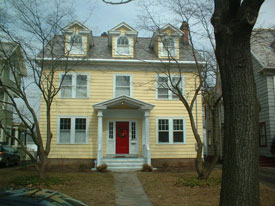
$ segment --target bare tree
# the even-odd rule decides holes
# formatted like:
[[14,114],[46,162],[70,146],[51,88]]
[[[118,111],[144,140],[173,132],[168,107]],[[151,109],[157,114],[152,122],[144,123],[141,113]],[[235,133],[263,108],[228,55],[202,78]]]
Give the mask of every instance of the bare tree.
[[225,115],[225,129],[223,166],[222,185],[220,201],[220,205],[228,205],[232,206],[239,205],[259,205],[259,181],[258,176],[259,172],[258,151],[258,132],[259,106],[256,94],[256,87],[253,72],[250,48],[250,38],[253,27],[256,22],[260,8],[264,0],[215,0],[215,10],[211,20],[215,30],[216,48],[216,55],[221,73],[222,88],[224,101]]
[[[139,5],[143,7],[144,14],[140,16],[141,22],[142,22],[140,27],[147,30],[160,32],[160,23],[167,20],[157,16],[156,18],[149,5],[157,5],[166,9],[167,13],[171,12],[172,17],[176,18],[176,23],[186,22],[182,24],[184,32],[185,50],[189,49],[189,51],[193,58],[195,63],[195,71],[192,81],[196,81],[193,92],[185,95],[180,83],[184,74],[185,69],[178,63],[178,61],[170,51],[165,41],[165,36],[160,38],[161,43],[165,46],[168,54],[168,60],[171,64],[167,63],[163,63],[162,68],[156,72],[160,75],[165,76],[169,79],[163,86],[167,88],[175,95],[177,95],[187,110],[193,134],[197,143],[197,153],[195,163],[196,170],[199,178],[208,178],[214,168],[219,157],[219,137],[214,137],[214,157],[208,161],[204,161],[203,156],[203,141],[197,127],[196,118],[196,106],[198,98],[200,98],[202,94],[207,94],[208,98],[203,101],[210,107],[214,117],[217,116],[214,114],[221,99],[221,94],[217,93],[216,89],[211,89],[218,74],[218,70],[214,53],[215,44],[211,27],[210,22],[213,6],[209,2],[200,2],[187,0],[165,1],[158,0],[156,1],[139,1]],[[197,49],[195,45],[197,38],[205,37],[209,42],[210,48],[208,49],[202,47]],[[180,77],[177,82],[172,78],[175,74]],[[212,124],[212,130],[215,130],[215,124]],[[172,63],[176,63],[176,69],[172,65]],[[191,29],[189,25],[193,25],[194,29]],[[205,61],[204,66],[200,63]],[[200,31],[196,31],[199,27]]]
[[[44,178],[49,155],[51,148],[51,142],[53,135],[51,127],[51,107],[57,94],[60,92],[62,83],[68,72],[72,70],[75,64],[68,64],[68,55],[71,49],[68,49],[67,53],[56,51],[56,46],[61,44],[63,49],[65,44],[65,38],[59,32],[65,25],[72,21],[74,11],[72,5],[66,4],[66,1],[60,0],[51,2],[34,0],[29,1],[25,0],[9,1],[6,5],[11,15],[12,21],[1,22],[0,29],[3,36],[2,41],[7,41],[17,45],[21,49],[21,54],[18,60],[10,58],[6,52],[6,69],[10,70],[14,76],[14,85],[6,84],[1,85],[4,91],[9,97],[10,101],[6,103],[12,106],[15,113],[27,129],[27,133],[32,137],[34,142],[38,148],[37,154],[39,158],[38,162],[35,158],[27,149],[19,139],[15,139],[22,145],[24,150],[35,164],[36,168],[39,172],[40,178]],[[43,133],[39,123],[39,113],[33,108],[34,102],[28,95],[28,91],[38,91],[39,96],[36,98],[40,100],[40,94],[46,111],[40,111],[46,113],[46,134]],[[22,79],[17,77],[21,75],[18,69],[18,65],[22,58],[26,65],[27,71],[27,77]],[[21,105],[14,97],[18,97],[27,109],[29,114],[27,115],[20,110]],[[57,78],[57,72],[63,72],[61,82]],[[51,60],[51,64],[47,63],[47,59]]]
[[131,2],[135,0],[101,0],[105,3],[108,4],[117,5],[122,4],[126,4]]

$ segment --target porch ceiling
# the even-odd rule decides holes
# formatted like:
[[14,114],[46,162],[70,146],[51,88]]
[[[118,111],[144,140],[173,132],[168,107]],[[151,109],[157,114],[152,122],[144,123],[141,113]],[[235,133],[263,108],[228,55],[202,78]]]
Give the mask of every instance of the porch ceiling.
[[93,105],[94,109],[96,110],[115,109],[145,109],[149,110],[153,109],[154,105],[138,100],[127,96],[118,96],[120,97],[116,97]]

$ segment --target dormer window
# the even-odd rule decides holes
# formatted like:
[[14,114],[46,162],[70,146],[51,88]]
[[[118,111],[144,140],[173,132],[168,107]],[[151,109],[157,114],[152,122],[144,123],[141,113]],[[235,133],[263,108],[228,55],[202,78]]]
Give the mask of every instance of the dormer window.
[[125,36],[120,36],[119,38],[118,36],[116,48],[117,55],[129,55],[130,53],[130,48],[129,48],[130,46],[128,38]]
[[170,37],[167,37],[163,39],[162,42],[162,56],[176,56],[176,48],[174,39]]
[[77,32],[73,34],[70,38],[68,46],[68,53],[71,54],[84,54],[84,42],[81,35]]

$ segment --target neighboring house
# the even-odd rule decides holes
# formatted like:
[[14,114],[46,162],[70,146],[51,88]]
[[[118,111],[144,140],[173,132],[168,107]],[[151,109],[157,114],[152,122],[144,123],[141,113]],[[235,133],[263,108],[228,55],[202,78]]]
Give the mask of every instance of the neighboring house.
[[[192,165],[196,156],[196,142],[192,132],[187,111],[183,105],[167,86],[169,82],[167,77],[163,71],[168,68],[172,75],[172,80],[177,82],[180,78],[179,68],[181,72],[181,89],[189,101],[194,91],[197,69],[188,40],[188,32],[187,25],[183,23],[182,30],[168,24],[155,32],[151,38],[139,37],[137,31],[123,22],[108,31],[108,35],[93,36],[90,29],[76,21],[62,29],[62,35],[54,37],[53,42],[64,42],[64,45],[57,44],[48,50],[53,51],[57,57],[68,54],[68,65],[75,65],[66,76],[63,71],[56,73],[56,79],[64,78],[60,93],[56,98],[52,106],[51,118],[53,135],[49,157],[52,164],[64,163],[65,160],[78,162],[82,161],[91,162],[95,160],[97,166],[106,163],[111,169],[134,168],[140,168],[144,162],[155,167],[166,165]],[[197,102],[194,106],[194,114],[197,128],[202,137],[202,110],[201,98],[197,97]],[[44,138],[46,131],[45,104],[41,100],[40,125]],[[67,58],[51,58],[52,52],[49,52],[43,62],[49,66],[65,60]],[[172,56],[173,60],[169,59],[168,55]],[[76,65],[75,62],[82,62]]]
[[258,29],[254,31],[251,40],[251,47],[254,72],[255,79],[257,90],[257,94],[259,102],[261,107],[259,117],[259,144],[260,148],[259,153],[261,157],[266,157],[263,159],[267,159],[273,156],[273,163],[275,163],[274,159],[275,155],[275,29]]
[[[251,39],[251,48],[253,68],[256,85],[257,92],[257,96],[261,107],[259,115],[259,153],[262,164],[275,163],[274,159],[275,155],[275,29],[258,29],[254,30]],[[216,121],[220,123],[217,126],[217,130],[223,138],[223,123],[224,117],[223,105],[220,105],[220,111],[219,115]],[[212,117],[208,116],[210,113],[206,112],[206,124],[208,124],[207,141],[209,145],[212,145],[212,135],[211,122]],[[212,150],[210,146],[208,146],[208,156],[214,155]]]
[[13,107],[8,103],[11,102],[11,98],[16,98],[15,94],[10,97],[4,90],[3,85],[8,86],[6,87],[12,88],[10,87],[17,88],[14,86],[17,82],[20,86],[22,76],[26,76],[26,69],[24,64],[20,47],[18,44],[7,42],[0,42],[0,76],[1,80],[0,87],[0,123],[1,127],[0,128],[0,142],[5,142],[10,145],[14,142],[11,137],[13,129]]
[[[222,94],[221,88],[221,84],[219,83],[212,88],[208,88],[203,94],[204,117],[204,127],[205,133],[204,150],[205,148],[204,154],[206,158],[211,158],[215,153],[215,149],[214,145],[215,139],[216,137],[219,141],[219,151],[217,151],[220,157],[220,160],[222,160],[222,156],[224,131],[224,115],[223,100],[221,96]],[[215,131],[215,136],[214,134]]]

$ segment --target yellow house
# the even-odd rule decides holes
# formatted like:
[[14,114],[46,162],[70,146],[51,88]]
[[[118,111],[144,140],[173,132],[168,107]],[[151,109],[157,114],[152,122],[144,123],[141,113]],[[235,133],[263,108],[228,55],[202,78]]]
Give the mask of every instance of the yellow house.
[[[57,84],[63,79],[61,89],[53,104],[51,114],[51,124],[53,135],[49,157],[51,161],[81,161],[94,162],[97,166],[106,163],[109,169],[140,169],[144,163],[155,166],[180,165],[192,164],[196,154],[196,144],[190,124],[188,114],[184,106],[178,98],[169,88],[169,76],[172,81],[178,81],[182,92],[190,101],[197,83],[196,76],[197,70],[190,45],[185,41],[188,34],[186,27],[182,31],[169,24],[156,31],[151,38],[139,37],[137,31],[123,22],[108,31],[100,36],[94,36],[90,30],[79,22],[75,21],[62,29],[62,35],[53,38],[60,39],[65,39],[64,45],[57,44],[55,50],[67,55],[66,62],[74,66],[67,74],[62,71],[56,73]],[[201,98],[197,98],[194,108],[194,115],[197,128],[202,136],[202,107]],[[45,104],[41,103],[40,125],[44,135],[46,132]],[[48,58],[47,64],[55,63],[64,59],[57,59]],[[168,70],[171,75],[167,76]]]

